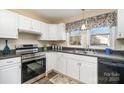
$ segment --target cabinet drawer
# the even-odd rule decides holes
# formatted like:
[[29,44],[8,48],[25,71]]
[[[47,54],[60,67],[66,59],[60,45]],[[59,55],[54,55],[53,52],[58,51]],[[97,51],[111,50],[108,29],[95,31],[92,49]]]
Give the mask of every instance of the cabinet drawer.
[[97,63],[97,57],[84,56],[81,56],[80,59],[85,62]]
[[70,58],[74,60],[85,62],[97,63],[97,57],[84,56],[80,55],[71,54],[67,54],[68,58]]
[[17,58],[12,58],[0,60],[0,66],[2,66],[14,64],[21,62],[21,58],[19,57],[15,57]]

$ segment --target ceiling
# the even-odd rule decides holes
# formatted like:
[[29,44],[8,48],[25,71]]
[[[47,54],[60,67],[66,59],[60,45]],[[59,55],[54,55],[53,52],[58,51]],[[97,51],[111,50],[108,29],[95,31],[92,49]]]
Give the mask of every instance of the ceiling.
[[31,16],[30,15],[32,14],[43,19],[49,20],[51,22],[63,20],[67,18],[73,17],[74,16],[78,16],[82,14],[82,10],[80,9],[13,9],[12,11],[22,14]]
[[63,20],[67,18],[73,17],[74,16],[78,16],[82,14],[82,11],[79,9],[60,9],[62,10],[58,9],[43,9],[41,10],[33,10],[34,12],[49,20],[54,21],[54,20],[58,21],[56,20],[60,21],[58,20]]
[[[63,20],[75,17],[82,16],[83,16],[83,11],[80,9],[14,9],[16,10],[11,10],[16,12],[19,13],[24,14],[31,15],[31,14],[40,18],[48,21],[52,23],[59,22],[61,22]],[[111,10],[109,9],[85,9],[85,15],[87,13],[89,15],[95,13],[96,15],[97,12]]]

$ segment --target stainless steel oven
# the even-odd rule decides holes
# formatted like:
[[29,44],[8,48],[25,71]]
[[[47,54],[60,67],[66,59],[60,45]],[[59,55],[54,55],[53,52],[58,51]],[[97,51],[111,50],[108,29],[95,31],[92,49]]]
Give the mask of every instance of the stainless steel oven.
[[46,57],[44,52],[38,52],[38,48],[37,45],[34,45],[30,44],[28,45],[21,45],[16,48],[16,52],[17,54],[21,54],[22,64],[22,83],[28,82],[29,81],[36,77],[38,77],[46,73]]
[[[22,79],[22,83],[27,81],[33,78],[42,74],[46,72],[46,59],[45,55],[35,56],[36,57],[24,58],[23,60],[23,56],[24,56],[26,55],[22,55]],[[25,56],[29,55],[33,55],[31,54],[28,54]]]
[[115,60],[104,58],[98,58],[98,83],[101,84],[124,84],[124,61],[119,60]]

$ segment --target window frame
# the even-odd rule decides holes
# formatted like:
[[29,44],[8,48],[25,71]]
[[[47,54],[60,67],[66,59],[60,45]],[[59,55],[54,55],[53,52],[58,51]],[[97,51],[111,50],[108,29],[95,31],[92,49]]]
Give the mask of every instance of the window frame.
[[81,29],[81,33],[80,38],[81,38],[80,42],[81,44],[79,45],[70,45],[70,32],[67,32],[67,39],[68,37],[67,45],[68,47],[81,48],[82,48],[82,30]]
[[[88,30],[88,34],[87,35],[88,39],[87,43],[88,42],[87,46],[92,49],[101,49],[110,48],[114,48],[113,43],[114,43],[112,39],[113,35],[111,34],[113,34],[112,29],[113,31],[113,27],[109,27],[110,31],[109,35],[110,33],[109,40],[109,46],[102,46],[98,45],[100,46],[96,45],[97,46],[93,45],[95,46],[90,45],[90,38],[91,40],[90,30]],[[115,37],[114,35],[114,37],[113,40]],[[116,28],[115,26],[114,28]]]
[[[81,45],[69,45],[69,32],[65,33],[67,34],[67,38],[66,41],[67,39],[66,44],[67,47],[78,48],[85,48],[98,49],[103,49],[108,48],[106,46],[102,47],[104,46],[91,46],[90,43],[90,37],[89,30],[84,30],[84,32],[86,32],[85,36],[86,34],[86,40],[85,43],[86,41],[85,45],[83,45],[82,41],[83,43],[82,37],[83,37],[81,33]],[[116,35],[117,27],[115,26],[111,27],[110,28],[110,44],[109,48],[115,49],[115,43]],[[83,32],[83,30],[81,31]]]

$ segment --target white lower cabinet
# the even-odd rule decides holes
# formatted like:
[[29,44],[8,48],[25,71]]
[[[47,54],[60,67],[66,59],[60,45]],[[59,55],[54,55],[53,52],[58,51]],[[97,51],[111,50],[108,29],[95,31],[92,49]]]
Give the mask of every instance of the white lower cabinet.
[[83,63],[83,61],[80,67],[80,81],[84,83],[93,84],[97,84],[97,64],[86,62]]
[[48,72],[55,68],[56,62],[56,58],[57,58],[56,56],[56,52],[48,52],[50,53],[46,53],[46,71]]
[[79,68],[78,61],[73,59],[68,58],[67,61],[68,59],[67,64],[67,75],[75,79],[79,80]]
[[7,66],[4,68],[0,68],[0,84],[21,84],[21,71],[20,67],[21,63],[17,64],[15,64],[11,66]]
[[82,83],[91,84],[97,84],[97,57],[82,56],[80,55],[71,54],[55,52],[50,52],[52,53],[46,53],[47,65],[47,70],[48,72],[53,69],[70,77],[77,80],[81,81]]
[[12,58],[0,60],[0,84],[21,84],[21,58],[19,57],[15,57],[17,58]]
[[66,63],[67,60],[65,55],[63,54],[65,53],[57,53],[57,58],[55,70],[56,70],[64,74],[66,74],[66,70],[67,62]]

